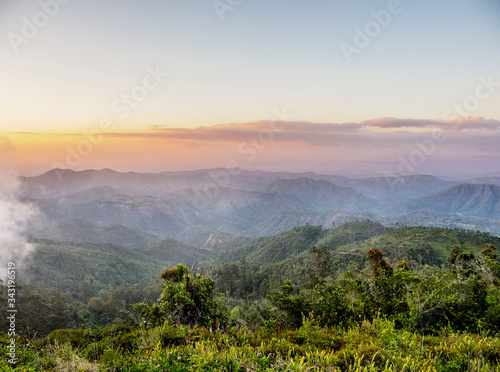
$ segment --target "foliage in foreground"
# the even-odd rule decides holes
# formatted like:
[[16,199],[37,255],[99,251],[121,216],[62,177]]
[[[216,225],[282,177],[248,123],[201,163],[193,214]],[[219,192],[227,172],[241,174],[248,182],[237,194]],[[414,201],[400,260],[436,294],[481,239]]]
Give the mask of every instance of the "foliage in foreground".
[[[315,326],[311,319],[305,319],[300,328],[276,333],[257,328],[234,327],[223,332],[215,333],[203,327],[173,326],[167,324],[149,329],[126,326],[113,326],[97,330],[79,329],[54,331],[46,340],[30,344],[23,340],[18,340],[18,370],[23,371],[345,371],[435,371],[439,372],[466,371],[500,371],[500,339],[496,337],[448,332],[445,328],[438,336],[423,336],[419,334],[395,329],[394,322],[378,318],[371,322],[365,321],[358,325],[347,329]],[[0,350],[0,371],[15,370],[7,364],[7,348],[3,346]]]
[[[480,258],[453,246],[447,260],[450,269],[430,268],[413,273],[403,260],[393,269],[379,249],[373,247],[367,252],[372,276],[362,273],[359,277],[348,271],[335,280],[327,276],[332,262],[328,247],[310,249],[314,264],[308,268],[309,284],[298,289],[287,279],[278,291],[271,291],[263,302],[252,304],[253,308],[234,306],[235,300],[227,298],[225,302],[214,292],[214,280],[190,273],[189,268],[181,264],[163,272],[163,292],[156,303],[135,304],[135,312],[121,318],[123,324],[97,329],[54,330],[44,341],[17,340],[18,370],[47,371],[351,371],[500,371],[500,321],[500,265],[494,244],[487,244]],[[2,346],[0,371],[9,371],[7,346]],[[9,345],[5,335],[0,345]]]

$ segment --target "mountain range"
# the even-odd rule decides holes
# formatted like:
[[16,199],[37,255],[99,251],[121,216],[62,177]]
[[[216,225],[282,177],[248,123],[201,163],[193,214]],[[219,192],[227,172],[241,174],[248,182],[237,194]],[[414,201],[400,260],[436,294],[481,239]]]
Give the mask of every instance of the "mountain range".
[[500,186],[489,184],[478,184],[465,183],[456,185],[439,192],[413,200],[405,204],[406,210],[410,211],[423,210],[438,213],[460,213],[465,215],[496,219],[500,219]]
[[[80,242],[83,235],[88,234],[99,240],[102,234],[117,237],[109,240],[123,244],[139,244],[167,238],[180,240],[198,247],[224,250],[220,244],[205,243],[213,233],[225,237],[256,237],[273,235],[305,224],[331,226],[350,221],[370,219],[388,226],[415,225],[460,227],[500,234],[500,187],[494,183],[499,181],[498,177],[477,177],[469,182],[455,182],[425,175],[354,178],[309,172],[301,173],[214,169],[179,172],[148,173],[118,172],[109,169],[80,171],[54,169],[37,177],[21,177],[20,198],[36,206],[44,218],[32,229],[39,238],[60,240],[65,224],[74,227],[71,242]],[[129,228],[128,235],[119,233],[120,226]],[[104,230],[85,224],[91,223]]]

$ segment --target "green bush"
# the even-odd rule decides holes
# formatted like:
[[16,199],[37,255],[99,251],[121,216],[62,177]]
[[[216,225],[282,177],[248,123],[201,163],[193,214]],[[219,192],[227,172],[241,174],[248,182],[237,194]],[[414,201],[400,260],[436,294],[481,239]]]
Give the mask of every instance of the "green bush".
[[227,310],[216,298],[213,290],[214,284],[213,280],[199,275],[193,275],[187,266],[180,264],[175,267],[166,270],[161,274],[164,281],[163,291],[156,304],[138,304],[133,308],[136,313],[143,318],[145,323],[151,326],[161,324],[165,321],[168,320],[176,324],[199,325],[206,326],[218,329],[227,322],[228,317]]

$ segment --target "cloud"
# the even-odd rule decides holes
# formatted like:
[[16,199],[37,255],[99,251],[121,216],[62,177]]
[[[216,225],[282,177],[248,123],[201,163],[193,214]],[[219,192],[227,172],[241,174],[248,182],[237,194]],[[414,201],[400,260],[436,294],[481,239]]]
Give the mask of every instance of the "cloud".
[[[447,147],[456,152],[455,145],[485,153],[500,153],[500,147],[493,144],[500,142],[500,121],[478,117],[459,117],[448,120],[414,119],[404,119],[385,117],[361,122],[335,123],[317,123],[305,121],[276,122],[264,121],[257,121],[185,128],[157,125],[149,126],[147,130],[141,132],[105,133],[105,137],[128,140],[139,140],[159,144],[178,145],[188,148],[212,148],[232,144],[239,145],[257,141],[269,144],[295,145],[299,144],[312,149],[311,147],[354,148],[364,152],[370,147],[380,149],[387,153],[400,153],[413,150],[417,142],[432,139],[437,130],[446,132],[446,142],[440,145],[441,149]],[[79,134],[73,133],[67,135],[76,136]]]
[[388,117],[384,118],[380,118],[371,120],[363,121],[362,123],[364,127],[392,128],[428,128],[435,127],[439,125],[437,121],[429,120],[404,119],[400,119]]
[[[19,183],[16,177],[5,174],[0,174],[0,255],[5,266],[8,262],[14,262],[17,268],[22,267],[22,262],[27,255],[32,251],[33,246],[27,242],[26,233],[29,224],[37,214],[37,210],[31,205],[20,201],[17,196],[17,192],[19,187]],[[5,273],[2,273],[1,277],[5,278]],[[0,272],[4,271],[4,267]]]
[[[2,264],[5,265],[9,262],[14,262],[17,268],[22,265],[22,261],[34,247],[26,241],[26,232],[29,224],[38,213],[36,209],[31,205],[20,201],[18,194],[20,184],[18,178],[11,174],[4,171],[0,171],[0,257],[2,257]],[[4,137],[0,137],[0,151],[5,161],[14,150],[10,142]],[[6,266],[0,269],[0,278],[5,279],[6,271]]]
[[404,128],[408,129],[415,128],[426,128],[430,129],[435,128],[440,128],[449,131],[454,131],[475,130],[473,131],[486,130],[494,131],[500,129],[500,121],[478,117],[456,117],[449,120],[426,120],[408,119],[386,118],[382,118],[361,122],[366,127],[375,127],[387,129],[400,128]]
[[485,119],[478,117],[466,117],[462,118],[457,118],[443,123],[442,126],[443,129],[449,131],[473,131],[477,132],[492,131],[496,131],[500,130],[500,121],[496,120],[489,119]]
[[412,143],[417,139],[429,138],[435,130],[471,135],[496,136],[500,135],[500,121],[475,117],[456,118],[449,120],[433,120],[401,119],[388,117],[364,121],[359,123],[316,123],[304,121],[295,121],[278,124],[279,130],[274,130],[273,122],[265,121],[259,121],[243,123],[234,123],[192,128],[180,128],[164,127],[159,125],[151,126],[147,132],[127,133],[108,133],[107,136],[158,139],[184,141],[237,142],[244,142],[254,139],[264,139],[269,142],[285,142],[324,146],[346,146],[361,145],[388,146],[408,143]]
[[[103,134],[94,130],[95,138],[76,133],[60,134],[53,140],[50,135],[40,133],[38,139],[33,139],[31,134],[13,136],[16,140],[17,151],[13,152],[18,168],[32,174],[46,171],[49,163],[53,169],[54,160],[63,167],[75,169],[102,168],[117,168],[121,170],[148,170],[161,171],[167,169],[175,170],[218,167],[236,161],[244,167],[251,165],[255,169],[276,169],[299,170],[313,169],[330,172],[341,167],[352,168],[356,163],[365,166],[375,161],[383,161],[386,167],[419,152],[425,151],[428,164],[440,164],[445,157],[450,163],[465,164],[461,159],[483,156],[491,157],[500,155],[500,121],[475,117],[466,117],[443,120],[382,118],[360,122],[334,123],[318,123],[303,121],[280,122],[258,121],[186,128],[157,125],[148,127],[142,131]],[[76,152],[92,147],[91,142],[100,144],[87,156]],[[79,138],[77,144],[87,143],[87,147],[75,145],[75,136]],[[81,157],[81,162],[73,166],[76,155]],[[490,168],[497,167],[497,161],[491,161]],[[61,150],[69,148],[73,151],[61,154]],[[475,165],[470,171],[475,171]]]

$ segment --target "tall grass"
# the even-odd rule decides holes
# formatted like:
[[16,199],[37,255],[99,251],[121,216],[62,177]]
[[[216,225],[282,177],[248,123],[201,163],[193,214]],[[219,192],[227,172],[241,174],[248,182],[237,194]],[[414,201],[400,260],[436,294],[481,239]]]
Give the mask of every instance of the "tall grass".
[[395,329],[393,322],[377,317],[373,322],[364,321],[360,325],[347,329],[337,328],[320,328],[305,318],[301,328],[294,330],[283,330],[279,333],[258,329],[248,329],[243,326],[229,329],[217,333],[204,328],[165,325],[151,329],[117,326],[96,330],[61,330],[52,333],[47,339],[31,344],[22,339],[18,340],[18,362],[16,370],[7,363],[7,347],[0,348],[0,371],[225,371],[320,371],[343,372],[385,372],[389,371],[408,372],[449,372],[462,371],[485,372],[500,372],[500,341],[498,337],[492,336],[450,332],[443,330],[440,335],[425,336],[407,331]]

